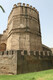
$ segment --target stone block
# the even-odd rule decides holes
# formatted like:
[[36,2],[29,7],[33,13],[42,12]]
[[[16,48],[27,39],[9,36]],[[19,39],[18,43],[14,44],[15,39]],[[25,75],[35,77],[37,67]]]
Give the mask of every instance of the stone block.
[[13,8],[16,8],[18,6],[15,4],[14,3]]
[[29,7],[29,4],[25,5],[28,7]]
[[25,6],[25,3],[23,3],[23,6]]
[[16,4],[19,6],[21,6],[21,3]]

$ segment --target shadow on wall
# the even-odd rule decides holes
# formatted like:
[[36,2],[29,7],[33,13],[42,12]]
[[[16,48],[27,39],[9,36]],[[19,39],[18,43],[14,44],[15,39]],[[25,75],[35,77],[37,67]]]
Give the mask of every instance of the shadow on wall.
[[5,51],[6,49],[6,45],[7,44],[3,43],[1,44],[0,45],[0,51]]

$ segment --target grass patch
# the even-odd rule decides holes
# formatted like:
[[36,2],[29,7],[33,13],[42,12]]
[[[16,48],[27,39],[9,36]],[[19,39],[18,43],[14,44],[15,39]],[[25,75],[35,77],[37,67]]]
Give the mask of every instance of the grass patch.
[[13,75],[0,75],[0,80],[53,80],[53,69],[44,71],[29,73],[25,74]]

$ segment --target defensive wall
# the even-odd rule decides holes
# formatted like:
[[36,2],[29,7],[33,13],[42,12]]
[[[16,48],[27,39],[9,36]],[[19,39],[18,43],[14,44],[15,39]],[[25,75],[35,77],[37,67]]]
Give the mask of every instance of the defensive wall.
[[3,34],[0,34],[0,74],[10,74],[8,75],[18,74],[32,72],[44,70],[48,69],[52,69],[53,67],[53,55],[51,49],[46,46],[42,44],[40,24],[39,16],[39,12],[33,7],[28,4],[22,3],[24,4],[19,3],[16,5],[15,3],[10,14],[8,18],[8,20],[7,29],[3,31]]
[[25,51],[21,50],[13,50],[15,51],[12,50],[10,51],[8,51],[0,52],[0,74],[9,74],[7,75],[19,74],[23,73],[34,72],[48,69],[52,69],[53,67],[53,56],[52,52],[47,51],[49,52],[42,51],[44,52],[36,51],[29,51],[23,50]]

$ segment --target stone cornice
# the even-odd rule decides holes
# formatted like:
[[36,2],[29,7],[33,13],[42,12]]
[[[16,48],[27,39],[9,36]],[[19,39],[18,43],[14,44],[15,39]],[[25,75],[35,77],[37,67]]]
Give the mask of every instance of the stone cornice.
[[9,32],[8,37],[12,34],[17,33],[25,33],[23,34],[28,33],[30,33],[41,37],[41,33],[37,32],[39,31],[34,31],[36,32],[29,30],[31,29],[22,28],[24,29],[20,28],[15,28],[17,29],[13,29]]

